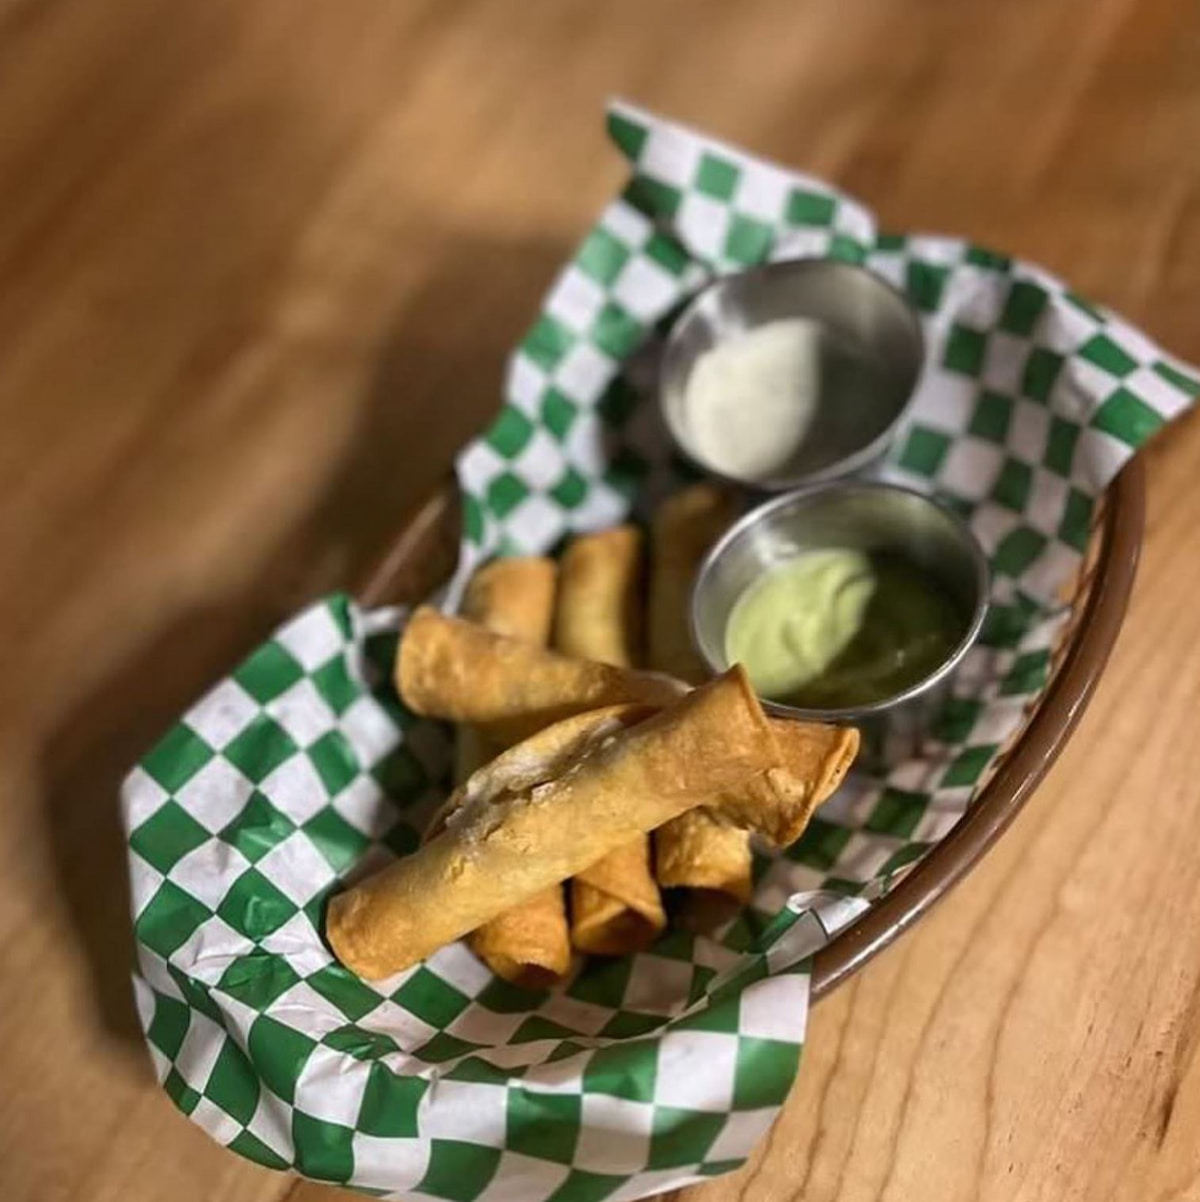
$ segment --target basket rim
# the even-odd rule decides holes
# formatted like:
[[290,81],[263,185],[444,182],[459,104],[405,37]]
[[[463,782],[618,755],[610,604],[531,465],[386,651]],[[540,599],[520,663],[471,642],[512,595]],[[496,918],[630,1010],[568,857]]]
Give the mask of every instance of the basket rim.
[[[1106,490],[1093,583],[1061,665],[1020,735],[976,800],[957,824],[884,895],[831,939],[812,959],[811,998],[816,1002],[844,983],[916,922],[970,872],[1014,820],[1067,743],[1091,699],[1118,636],[1134,584],[1145,524],[1145,468],[1137,455],[1128,462]],[[444,582],[455,562],[446,535],[452,530],[455,553],[460,499],[456,478],[451,475],[412,511],[387,549],[354,592],[365,607],[418,599]]]

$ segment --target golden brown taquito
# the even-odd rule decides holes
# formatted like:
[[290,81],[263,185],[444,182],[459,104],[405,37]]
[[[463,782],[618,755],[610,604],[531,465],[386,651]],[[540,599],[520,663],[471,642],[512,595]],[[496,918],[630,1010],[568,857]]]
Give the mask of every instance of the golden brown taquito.
[[496,633],[542,647],[549,643],[554,615],[558,570],[554,560],[546,557],[519,556],[495,559],[478,569],[472,577],[465,591],[461,608],[462,615]]
[[641,660],[641,617],[640,578],[642,535],[636,527],[627,525],[575,537],[567,546],[560,561],[560,585],[554,619],[553,647],[566,655],[624,667],[635,667]]
[[749,830],[721,820],[720,816],[703,808],[690,816],[687,825],[668,823],[654,834],[655,875],[661,887],[721,892],[738,902],[745,902],[752,890],[752,858]]
[[836,791],[859,751],[860,735],[856,728],[772,718],[770,723],[779,744],[781,758],[779,765],[741,785],[735,790],[722,792],[709,802],[709,808],[735,826],[755,830],[779,848],[789,846],[801,835],[816,808]]
[[770,719],[781,750],[781,763],[704,806],[687,812],[662,829],[671,831],[671,838],[657,842],[655,874],[661,888],[683,888],[688,894],[679,919],[686,928],[711,932],[749,900],[752,889],[752,856],[747,825],[782,847],[790,844],[802,833],[816,807],[835,792],[858,751],[859,735],[856,729]]
[[563,884],[557,883],[542,890],[487,921],[467,936],[468,946],[497,976],[521,988],[531,990],[548,990],[566,979],[571,969],[571,951]]
[[651,565],[648,593],[648,667],[691,684],[699,684],[709,675],[694,646],[690,632],[689,612],[692,587],[698,566],[709,549],[733,522],[737,507],[730,493],[712,484],[699,483],[666,497],[654,516],[651,529]]
[[[467,935],[469,946],[499,977],[524,988],[549,988],[567,976],[571,966],[571,951],[563,885],[555,883]],[[462,615],[496,633],[539,646],[545,646],[551,633],[558,572],[554,560],[542,557],[511,557],[494,560],[481,568],[471,577],[462,602]],[[460,725],[457,732],[455,770],[456,782],[462,783],[499,751],[474,726]]]
[[684,888],[722,894],[743,905],[749,899],[751,892],[751,852],[748,833],[745,829],[719,817],[706,807],[698,807],[672,821],[674,837],[667,843],[658,842],[655,868],[657,881],[664,888]]
[[[430,717],[461,720],[463,712],[472,712],[470,697],[461,682],[470,668],[480,678],[500,683],[516,664],[537,685],[514,691],[511,707],[505,711],[505,719],[520,727],[548,708],[565,715],[583,713],[598,706],[591,670],[602,671],[612,695],[625,698],[644,689],[653,709],[659,706],[651,697],[662,687],[675,700],[683,686],[652,674],[574,660],[484,631],[475,624],[434,614],[426,626],[436,628],[444,674],[423,679],[420,709],[400,687],[406,704]],[[744,824],[772,840],[788,839],[805,818],[813,797],[822,801],[840,780],[858,743],[857,731],[773,718],[766,720],[775,735],[779,752],[769,780],[747,782],[731,792],[716,785],[706,803],[735,824]],[[411,622],[399,646],[401,662],[412,630]],[[537,707],[530,712],[520,708],[525,702]],[[572,665],[584,669],[578,675],[570,671]]]
[[[691,639],[689,609],[694,579],[701,560],[734,519],[737,510],[731,493],[710,483],[699,483],[671,495],[659,507],[652,526],[652,562],[649,591],[648,666],[694,684],[709,675]],[[660,886],[723,894],[739,905],[750,897],[752,857],[748,832],[700,809],[654,833],[656,874]],[[718,910],[709,900],[705,909]]]
[[326,937],[342,963],[366,979],[379,979],[400,971],[554,883],[567,879],[602,857],[696,805],[714,789],[729,790],[780,762],[778,744],[742,669],[737,667],[648,717],[645,707],[620,706],[577,716],[510,749],[471,776],[443,833],[414,853],[329,902]]
[[665,704],[679,696],[683,686],[662,676],[571,658],[487,631],[475,623],[444,615],[424,606],[414,613],[403,633],[397,658],[396,685],[407,706],[418,714],[472,724],[497,743],[508,746],[565,717],[601,706],[625,703]]
[[[635,666],[639,657],[641,532],[634,526],[623,526],[574,538],[561,558],[561,578],[554,624],[554,646],[561,653],[627,668]],[[666,925],[660,894],[652,872],[649,836],[643,835],[626,847],[617,849],[570,881],[571,942],[578,950],[595,955],[625,955],[649,946]]]
[[615,850],[574,877],[570,884],[571,911],[570,920],[571,943],[579,950],[592,955],[619,956],[643,950],[653,942],[667,925],[658,885],[652,870],[650,837],[643,833],[629,844]]

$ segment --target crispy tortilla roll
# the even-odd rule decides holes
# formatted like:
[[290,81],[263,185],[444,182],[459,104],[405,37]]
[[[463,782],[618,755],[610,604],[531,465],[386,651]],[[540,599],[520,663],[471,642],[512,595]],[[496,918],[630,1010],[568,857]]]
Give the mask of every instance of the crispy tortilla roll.
[[662,888],[684,888],[693,892],[687,908],[693,926],[709,927],[732,912],[729,905],[721,906],[718,895],[724,895],[732,903],[745,904],[752,890],[752,858],[748,830],[755,830],[780,848],[791,845],[805,829],[816,807],[835,793],[857,754],[861,737],[856,729],[770,718],[781,752],[780,764],[666,824],[655,834],[655,875]]
[[672,822],[677,835],[666,847],[659,845],[656,863],[656,877],[663,887],[683,887],[710,890],[725,894],[743,903],[750,898],[750,849],[746,831],[726,821],[702,807],[688,812]]
[[614,956],[630,954],[648,947],[664,929],[666,921],[659,890],[652,871],[650,840],[644,833],[632,842],[611,852],[598,862],[574,877],[571,882],[571,941],[575,947],[588,954]]
[[[695,684],[709,674],[691,640],[689,613],[692,586],[701,560],[735,518],[736,506],[730,493],[712,484],[700,483],[675,493],[661,504],[653,523],[648,642],[650,667]],[[684,821],[669,824],[654,835],[656,875],[661,886],[723,894],[739,904],[748,900],[751,890],[751,852],[748,832],[730,826],[704,811],[694,811]]]
[[[561,581],[555,618],[555,648],[565,654],[628,668],[639,659],[640,618],[639,575],[642,535],[635,527],[625,526],[574,538],[561,559]],[[625,955],[649,946],[667,924],[651,866],[649,836],[643,835],[626,847],[619,848],[571,880],[571,941],[578,950],[597,955]]]
[[430,843],[356,887],[330,900],[326,934],[341,963],[367,979],[379,979],[404,969],[554,883],[576,875],[598,859],[698,804],[711,790],[730,790],[779,762],[778,744],[742,669],[735,668],[649,717],[641,707],[618,707],[579,716],[515,746],[475,774],[462,790],[461,804],[448,818],[447,829]]
[[858,751],[860,739],[858,729],[771,718],[770,723],[780,746],[781,763],[731,791],[724,791],[707,804],[735,827],[750,828],[760,833],[777,846],[786,847],[793,843],[805,829],[816,807],[830,797],[842,782]]
[[698,807],[673,820],[670,826],[674,834],[666,844],[658,840],[655,868],[657,881],[664,888],[686,888],[688,892],[686,905],[681,916],[682,924],[694,930],[708,931],[729,918],[750,899],[752,888],[752,855],[747,831],[724,821],[706,807]]
[[[533,726],[546,710],[572,716],[606,704],[604,692],[594,687],[601,680],[610,697],[639,699],[652,708],[661,708],[663,694],[677,702],[682,686],[660,675],[575,660],[487,632],[474,624],[422,610],[415,615],[400,644],[400,674],[403,700],[426,716],[462,721],[464,714],[497,713],[492,702],[473,700],[465,678],[470,669],[478,680],[490,680],[498,694],[510,671],[524,672],[528,679],[514,688],[504,721],[515,728]],[[839,782],[858,744],[858,734],[851,728],[832,728],[780,719],[765,719],[777,737],[780,754],[772,780],[730,790],[714,785],[706,804],[718,808],[730,822],[747,825],[775,842],[792,835],[812,793],[822,800]],[[436,629],[446,676],[441,688],[435,677],[423,682],[419,708],[403,690],[405,647],[416,622]]]
[[[468,936],[469,946],[494,973],[510,983],[527,988],[549,988],[563,979],[571,968],[571,951],[563,887],[556,883],[488,922]],[[552,559],[537,557],[513,557],[495,560],[478,570],[469,582],[462,604],[463,615],[497,633],[543,647],[550,638],[558,568]],[[459,726],[456,741],[456,783],[462,783],[499,751],[472,725]]]
[[548,990],[565,979],[571,967],[571,952],[563,885],[555,884],[542,890],[493,918],[468,935],[467,940],[471,949],[497,976],[521,988],[533,990]]
[[547,557],[530,557],[497,558],[477,570],[466,588],[461,609],[463,617],[480,624],[495,633],[518,639],[536,646],[545,646],[549,642],[554,613],[557,572],[556,563]]
[[653,521],[648,624],[648,666],[694,685],[701,682],[709,675],[691,640],[689,615],[691,592],[696,572],[703,557],[736,516],[736,504],[729,493],[711,484],[699,483],[672,495],[661,504]]
[[405,704],[417,714],[473,724],[494,741],[507,746],[565,717],[599,707],[630,702],[663,705],[680,696],[681,685],[662,676],[566,657],[488,631],[476,624],[444,615],[424,606],[413,614],[400,641],[395,684]]
[[571,875],[638,835],[696,804],[713,786],[730,788],[777,762],[780,750],[741,669],[735,669],[652,717],[641,707],[619,707],[581,715],[537,735],[480,769],[461,792],[461,807],[450,816],[446,831],[418,852],[330,903],[327,934],[338,956],[352,969],[373,979],[394,973],[550,884]]
[[561,558],[561,581],[554,623],[554,647],[563,654],[623,667],[632,667],[640,661],[640,622],[639,573],[642,535],[635,526],[623,526],[574,538]]
[[660,886],[722,892],[739,902],[748,898],[752,889],[750,836],[747,830],[722,823],[717,816],[702,809],[696,813],[686,828],[669,823],[655,833],[655,873]]
[[[662,888],[686,888],[689,896],[681,920],[691,929],[710,931],[729,918],[750,899],[752,888],[752,857],[747,825],[780,846],[790,845],[802,833],[816,807],[835,792],[858,751],[859,733],[856,729],[770,719],[781,751],[781,764],[672,821],[656,836],[656,878]],[[669,829],[670,839],[661,837]]]

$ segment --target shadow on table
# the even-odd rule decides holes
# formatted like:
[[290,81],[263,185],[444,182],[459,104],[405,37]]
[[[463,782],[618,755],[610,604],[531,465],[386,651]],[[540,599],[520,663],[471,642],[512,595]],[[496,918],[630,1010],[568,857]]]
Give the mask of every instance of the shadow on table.
[[230,669],[292,611],[328,591],[364,582],[410,511],[436,487],[461,443],[483,426],[500,402],[505,356],[529,323],[567,248],[556,244],[497,244],[452,238],[426,272],[426,282],[396,316],[380,351],[377,370],[362,403],[359,426],[339,466],[304,518],[267,557],[242,594],[217,597],[202,611],[158,614],[137,650],[67,715],[45,742],[41,758],[45,793],[45,843],[58,891],[85,956],[100,1026],[107,1035],[140,1051],[141,1037],[130,980],[133,951],[125,850],[117,794],[122,776],[194,699]]

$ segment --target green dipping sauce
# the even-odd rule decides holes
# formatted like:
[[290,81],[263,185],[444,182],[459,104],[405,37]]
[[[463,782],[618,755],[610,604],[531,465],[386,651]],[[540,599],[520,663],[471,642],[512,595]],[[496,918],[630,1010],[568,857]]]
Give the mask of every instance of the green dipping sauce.
[[842,708],[869,704],[900,693],[935,671],[955,649],[967,627],[960,609],[926,576],[901,557],[844,549],[821,549],[804,553],[770,571],[752,584],[735,603],[726,626],[725,645],[729,663],[742,662],[761,697],[806,708]]

